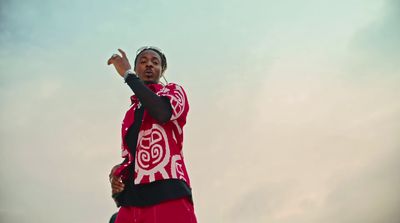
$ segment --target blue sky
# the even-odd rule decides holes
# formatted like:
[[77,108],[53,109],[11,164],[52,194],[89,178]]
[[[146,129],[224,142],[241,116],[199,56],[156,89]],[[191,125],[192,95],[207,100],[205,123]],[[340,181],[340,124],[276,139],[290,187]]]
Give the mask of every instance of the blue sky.
[[163,49],[168,59],[167,80],[181,84],[186,89],[191,107],[185,133],[184,152],[192,182],[197,215],[200,222],[275,222],[279,223],[340,222],[397,222],[400,199],[398,168],[400,119],[399,87],[400,31],[398,27],[400,9],[398,1],[349,0],[263,1],[259,0],[241,1],[168,1],[158,0],[136,1],[28,1],[0,1],[0,83],[1,125],[0,175],[3,183],[0,193],[0,220],[10,222],[105,222],[117,210],[111,199],[107,176],[111,167],[119,162],[120,124],[129,103],[130,90],[112,68],[105,65],[109,56],[122,47],[132,61],[136,49],[144,45],[154,45]]

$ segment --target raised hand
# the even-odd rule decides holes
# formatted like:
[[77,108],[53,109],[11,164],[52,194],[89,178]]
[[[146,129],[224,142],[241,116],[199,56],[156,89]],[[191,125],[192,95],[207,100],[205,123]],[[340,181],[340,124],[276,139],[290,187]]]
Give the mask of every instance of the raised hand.
[[123,77],[123,76],[127,70],[131,69],[131,66],[125,52],[121,49],[119,49],[117,50],[121,53],[121,57],[119,54],[113,54],[106,63],[109,65],[113,64],[119,75]]

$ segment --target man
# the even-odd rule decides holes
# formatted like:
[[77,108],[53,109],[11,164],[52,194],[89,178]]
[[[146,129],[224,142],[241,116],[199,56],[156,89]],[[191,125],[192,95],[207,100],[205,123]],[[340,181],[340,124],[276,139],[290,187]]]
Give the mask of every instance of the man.
[[153,223],[164,223],[197,222],[194,212],[190,182],[183,158],[182,148],[183,144],[183,128],[185,124],[189,106],[185,91],[181,86],[171,83],[164,86],[160,84],[160,80],[167,67],[167,60],[162,51],[155,47],[143,47],[138,50],[135,60],[133,71],[124,50],[119,49],[121,55],[115,54],[108,60],[108,65],[113,65],[118,73],[132,90],[134,94],[131,98],[132,105],[126,114],[122,124],[122,156],[125,160],[120,164],[113,167],[110,174],[110,179],[113,197],[120,209],[115,222],[120,223],[136,222]]

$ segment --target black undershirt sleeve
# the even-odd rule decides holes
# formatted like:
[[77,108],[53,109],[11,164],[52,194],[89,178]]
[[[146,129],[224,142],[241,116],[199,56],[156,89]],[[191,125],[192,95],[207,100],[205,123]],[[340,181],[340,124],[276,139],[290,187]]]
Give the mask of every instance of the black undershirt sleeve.
[[153,118],[162,124],[170,120],[172,113],[172,109],[169,100],[165,100],[166,98],[158,96],[147,87],[144,82],[137,77],[138,76],[132,75],[127,75],[126,82],[135,94],[139,100]]

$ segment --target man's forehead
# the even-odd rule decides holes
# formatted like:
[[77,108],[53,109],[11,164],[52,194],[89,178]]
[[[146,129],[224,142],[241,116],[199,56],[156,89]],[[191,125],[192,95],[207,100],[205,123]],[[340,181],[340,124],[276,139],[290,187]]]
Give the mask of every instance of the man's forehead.
[[152,50],[146,50],[142,52],[138,55],[139,60],[140,59],[143,58],[147,58],[148,60],[148,58],[152,59],[155,58],[159,60],[161,60],[161,59],[160,55],[156,52]]

